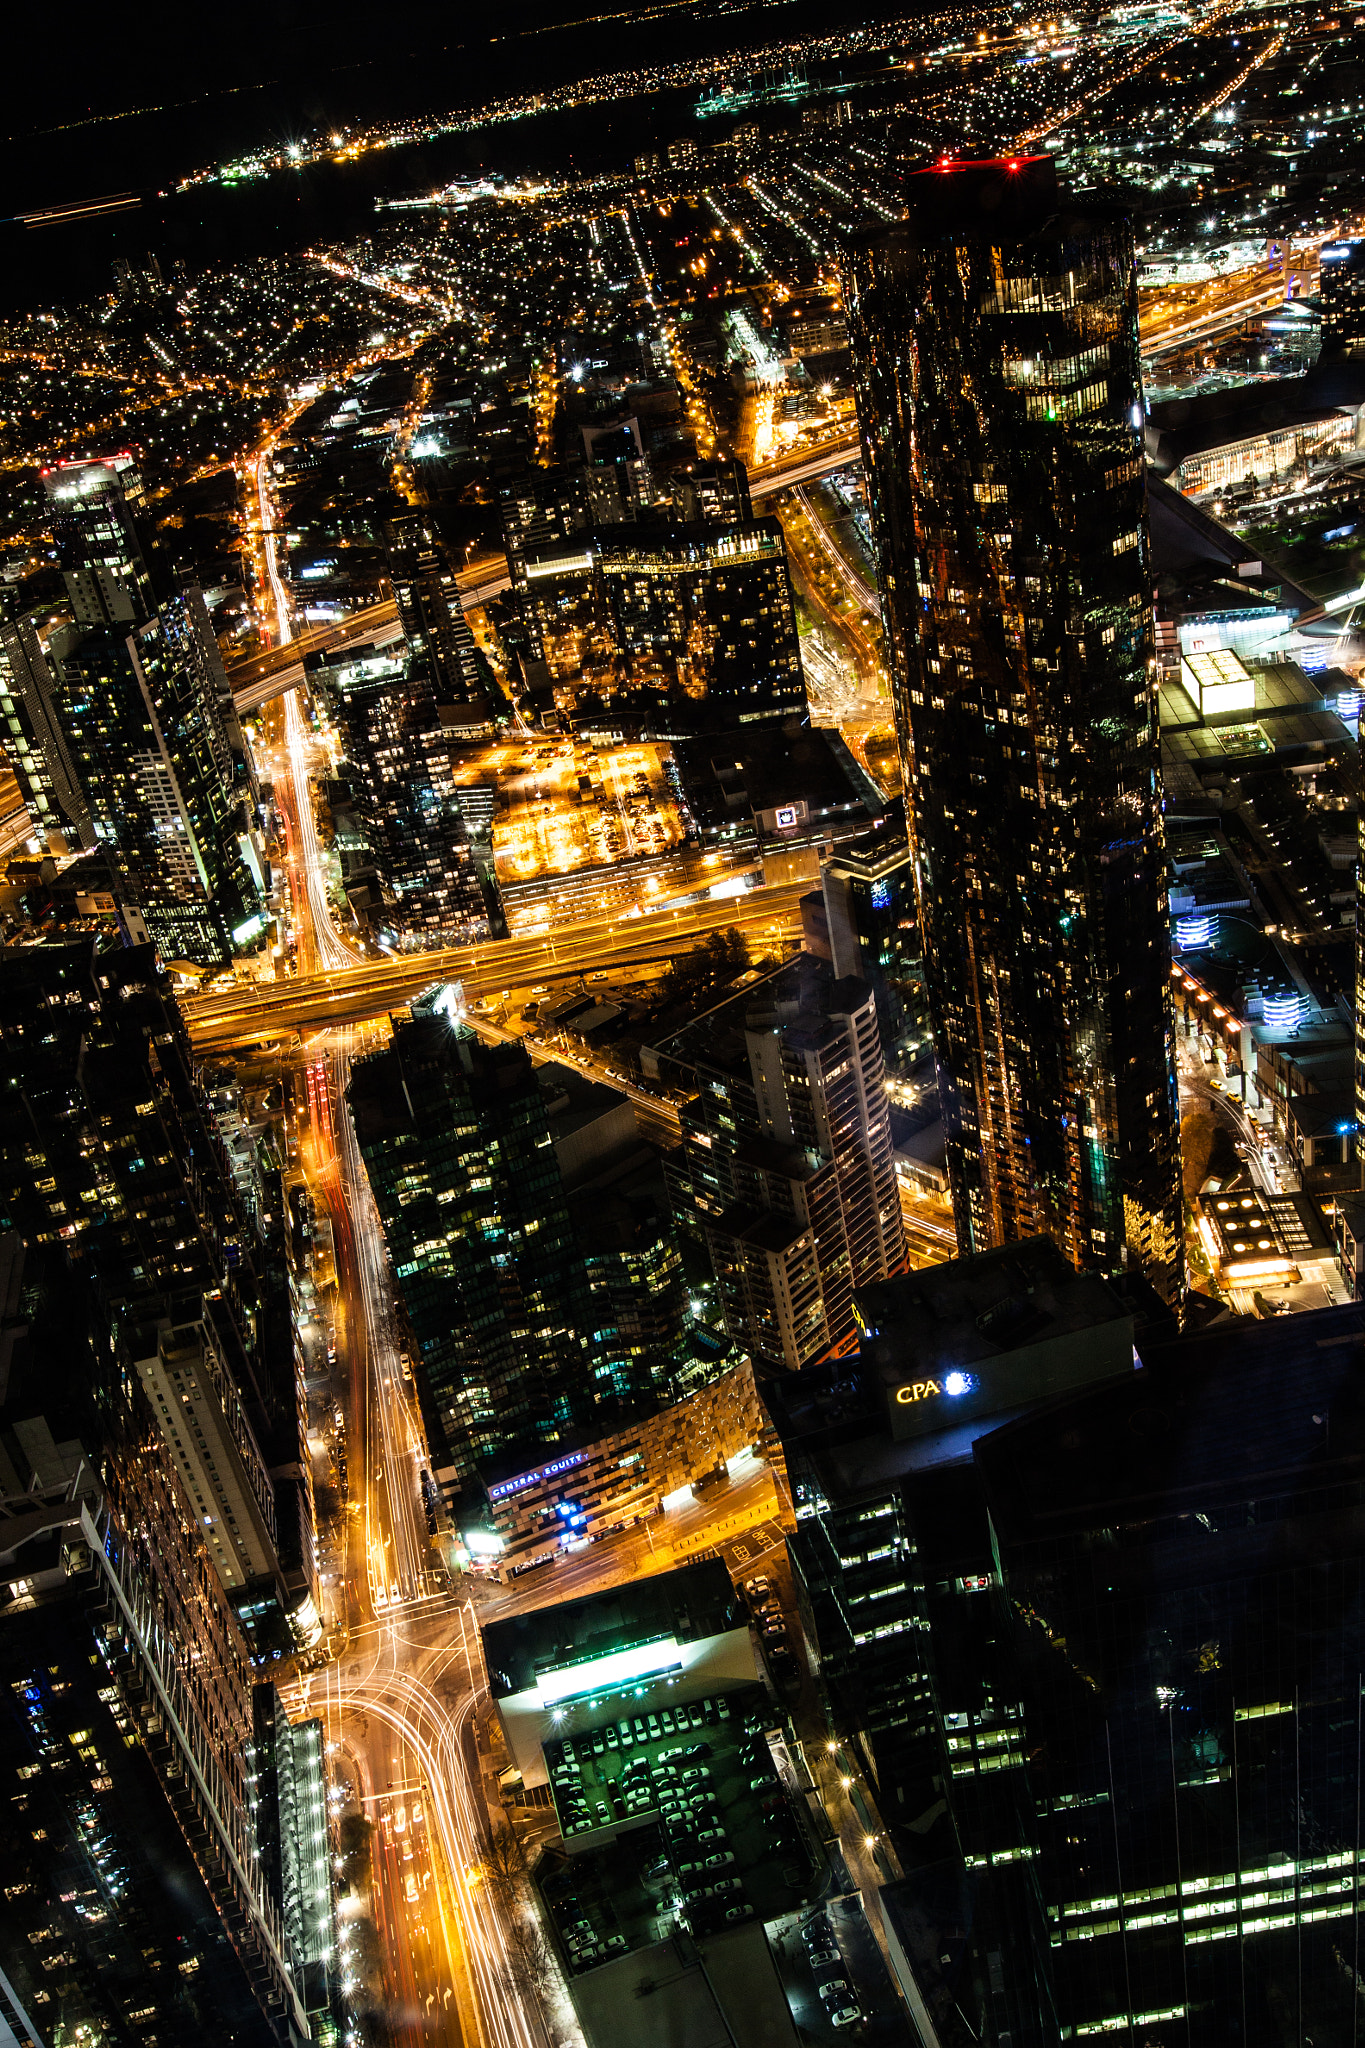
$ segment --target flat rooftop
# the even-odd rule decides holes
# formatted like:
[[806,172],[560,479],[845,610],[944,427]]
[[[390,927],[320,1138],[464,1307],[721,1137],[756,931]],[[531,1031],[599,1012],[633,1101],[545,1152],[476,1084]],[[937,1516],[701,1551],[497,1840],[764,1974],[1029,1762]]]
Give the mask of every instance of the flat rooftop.
[[822,820],[849,834],[863,834],[891,805],[855,759],[837,732],[790,719],[762,721],[724,734],[677,740],[672,749],[689,807],[702,833],[732,830],[736,823],[799,801],[808,807],[807,826]]
[[858,1290],[856,1299],[865,1332],[864,1359],[883,1379],[943,1378],[954,1369],[984,1364],[1033,1345],[1128,1320],[1129,1311],[1099,1273],[1075,1271],[1050,1239],[1040,1237],[931,1267]]
[[1223,390],[1159,402],[1151,408],[1147,430],[1149,458],[1160,475],[1165,475],[1190,455],[1347,412],[1355,412],[1365,400],[1365,362],[1330,358],[1303,375],[1233,386]]
[[[1152,1351],[1144,1370],[1120,1383],[1072,1395],[981,1439],[975,1453],[987,1484],[993,1521],[1005,1542],[1044,1542],[1062,1534],[1150,1518],[1174,1521],[1219,1504],[1294,1494],[1308,1511],[1312,1496],[1359,1485],[1365,1474],[1365,1409],[1360,1395],[1365,1359],[1365,1306],[1354,1305],[1261,1322],[1239,1321]],[[1280,1522],[1260,1534],[1269,1541]]]
[[665,1641],[696,1642],[746,1626],[746,1615],[723,1561],[711,1559],[573,1601],[551,1604],[487,1625],[481,1635],[493,1698],[503,1698],[533,1689],[542,1675],[616,1656],[636,1647]]
[[831,1019],[868,1001],[868,985],[852,978],[836,979],[829,964],[804,951],[783,966],[744,985],[656,1045],[659,1055],[685,1065],[744,1075],[750,1070],[746,1031],[779,1027],[785,1036],[813,1049],[836,1027]]
[[[1154,566],[1163,609],[1172,609],[1177,617],[1211,608],[1285,610],[1297,616],[1319,611],[1318,602],[1277,562],[1255,558],[1247,542],[1215,517],[1148,470],[1148,513]],[[1196,400],[1171,402],[1175,405],[1202,403]],[[1264,385],[1242,388],[1264,391]],[[1153,430],[1149,425],[1149,451]]]
[[[568,1894],[581,1896],[605,1867],[614,1871],[613,1915],[629,1949],[660,1936],[660,1918],[678,1915],[693,1935],[793,1910],[806,1898],[822,1856],[797,1812],[799,1803],[765,1734],[781,1717],[762,1685],[752,1684],[648,1715],[626,1716],[543,1746],[561,1833],[573,1853],[563,1881]],[[566,1942],[571,1970],[591,1966],[610,1941]],[[638,1892],[630,1867],[651,1873]]]

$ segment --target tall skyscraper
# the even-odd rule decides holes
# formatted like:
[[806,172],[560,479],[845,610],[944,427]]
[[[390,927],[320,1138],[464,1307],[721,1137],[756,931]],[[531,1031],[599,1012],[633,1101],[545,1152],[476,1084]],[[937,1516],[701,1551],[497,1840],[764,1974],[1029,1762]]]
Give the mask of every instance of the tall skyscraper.
[[224,1595],[259,1657],[278,1656],[318,1640],[312,1497],[281,1235],[283,1202],[277,1187],[270,1212],[249,1218],[229,1170],[222,1141],[197,1079],[184,1025],[147,946],[100,955],[89,944],[6,950],[0,957],[0,1227],[18,1231],[28,1245],[62,1245],[94,1322],[101,1352],[117,1353],[137,1382]]
[[4,695],[15,704],[20,742],[13,764],[38,831],[106,847],[117,877],[124,921],[131,939],[151,938],[165,959],[215,966],[257,943],[265,925],[265,880],[231,707],[202,597],[193,589],[157,599],[139,544],[125,487],[132,473],[118,461],[64,464],[44,475],[74,623],[55,632],[44,652],[33,632],[14,627],[4,635]]
[[94,847],[96,836],[89,806],[61,730],[53,697],[54,679],[31,621],[20,619],[0,623],[0,717],[4,719],[6,757],[14,771],[42,851],[54,855]]
[[1225,2043],[1352,2043],[1359,2025],[1363,1535],[1354,1503],[1362,1441],[1358,1388],[1365,1313],[1357,1306],[1150,1342],[1134,1318],[1151,1308],[1145,1287],[1068,1267],[1057,1247],[1041,1239],[923,1271],[858,1297],[867,1330],[859,1369],[834,1389],[777,1386],[771,1395],[799,1519],[792,1549],[798,1593],[840,1739],[870,1767],[876,1805],[905,1875],[880,1893],[893,1961],[912,2009],[932,2015],[940,2042],[1034,2048],[1109,2037],[1142,2048],[1224,2048]]
[[372,656],[318,662],[310,674],[344,743],[343,775],[353,788],[366,842],[390,909],[385,914],[398,929],[463,939],[506,934],[495,871],[490,818],[480,816],[453,780],[453,759],[463,752],[463,735],[446,726],[431,663],[419,658],[402,661]]
[[907,218],[859,242],[847,257],[846,295],[916,872],[927,984],[959,1244],[973,1250],[1047,1231],[1076,1263],[1137,1261],[1168,1301],[1183,1287],[1182,1219],[1149,555],[1144,497],[1136,296],[1131,229],[1120,216],[1060,195],[1049,158],[942,165],[906,178]]
[[[4,1300],[3,1370],[0,1374],[0,1845],[0,1971],[43,2042],[150,2039],[178,2048],[212,2039],[243,2048],[293,2048],[305,2038],[332,2039],[331,1980],[329,1858],[313,1856],[304,1879],[295,1846],[273,1856],[253,1810],[253,1661],[174,1458],[122,1339],[112,1349],[60,1242],[25,1249],[14,1232],[0,1236],[0,1300]],[[325,1791],[315,1774],[296,1785],[294,1841],[328,1831]],[[303,1885],[313,1923],[305,1928],[293,1906]],[[0,2038],[13,2017],[0,2000]]]
[[460,589],[440,540],[427,519],[419,512],[407,512],[389,524],[387,558],[400,621],[416,664],[427,674],[435,699],[442,704],[481,702],[486,698],[487,671],[464,613]]
[[974,1735],[962,1788],[977,1795],[973,1847],[995,1864],[995,1844],[1020,1848],[1014,1890],[1042,1932],[1059,2031],[1212,2048],[1228,2041],[1350,2043],[1360,2030],[1361,1841],[1365,1557],[1353,1511],[1363,1444],[1356,1390],[1365,1319],[1356,1307],[1217,1333],[1148,1356],[1148,1370],[1021,1419],[974,1447],[982,1499],[977,1558],[999,1574],[978,1637],[999,1631],[1010,1658],[995,1693],[1019,1707],[1013,1749],[1028,1762],[995,1777],[1017,1795],[986,1799],[985,1746]]
[[885,1071],[873,990],[864,980],[836,979],[828,965],[804,953],[701,1016],[655,1048],[664,1075],[694,1092],[681,1113],[683,1146],[666,1164],[675,1215],[709,1250],[729,1337],[762,1364],[793,1370],[848,1348],[854,1338],[853,1290],[901,1269],[904,1241],[885,1090]]
[[[419,1389],[433,1452],[444,1450],[461,1479],[473,1477],[476,1460],[524,1446],[533,1454],[574,1428],[599,1435],[612,1425],[630,1355],[611,1356],[611,1332],[602,1331],[554,1152],[546,1103],[528,1056],[516,1045],[485,1045],[442,1010],[430,1007],[396,1023],[392,1048],[355,1063],[348,1102],[402,1298],[420,1350]],[[642,1392],[652,1385],[646,1362],[636,1367]]]
[[1324,347],[1358,345],[1365,340],[1365,240],[1349,240],[1323,245],[1320,258],[1320,290]]

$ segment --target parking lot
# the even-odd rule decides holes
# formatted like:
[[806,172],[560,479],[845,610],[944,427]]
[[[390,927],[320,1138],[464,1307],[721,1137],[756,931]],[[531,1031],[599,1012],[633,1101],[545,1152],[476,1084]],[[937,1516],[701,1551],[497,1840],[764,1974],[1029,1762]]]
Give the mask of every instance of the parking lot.
[[817,1902],[769,1932],[791,2012],[804,2038],[811,2043],[878,2042],[885,2048],[902,2048],[910,2038],[905,2013],[856,1894]]
[[779,1775],[765,1732],[778,1720],[763,1688],[749,1688],[641,1717],[627,1717],[546,1746],[546,1759],[565,1842],[580,1853],[547,1856],[537,1874],[569,1969],[579,1972],[667,1934],[678,1919],[695,1935],[792,1912],[813,1888],[814,1857]]

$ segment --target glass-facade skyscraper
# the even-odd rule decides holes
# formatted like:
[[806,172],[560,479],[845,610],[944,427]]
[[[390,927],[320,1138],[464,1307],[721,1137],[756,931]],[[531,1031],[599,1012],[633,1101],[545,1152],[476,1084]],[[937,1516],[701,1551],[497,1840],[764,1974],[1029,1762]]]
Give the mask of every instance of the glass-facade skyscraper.
[[904,1239],[885,1087],[885,1070],[874,990],[864,979],[836,978],[830,966],[805,953],[712,1007],[654,1048],[664,1077],[690,1092],[680,1114],[683,1143],[668,1159],[666,1173],[678,1225],[707,1247],[728,1335],[765,1369],[792,1371],[848,1349],[855,1340],[854,1291],[901,1269]]
[[906,179],[908,217],[856,243],[846,259],[849,322],[916,871],[925,965],[959,1245],[971,1251],[1046,1231],[1076,1264],[1137,1262],[1168,1301],[1183,1285],[1177,1113],[1149,554],[1144,498],[1136,293],[1131,229],[1116,213],[1081,209],[1059,193],[1049,158],[940,165]]
[[36,830],[55,851],[71,843],[103,846],[114,869],[126,933],[134,943],[150,938],[164,959],[217,967],[259,944],[266,925],[266,881],[231,699],[201,593],[191,588],[159,598],[144,562],[129,503],[127,466],[116,461],[63,464],[44,475],[73,620],[43,645],[23,622],[7,629],[0,650],[0,709],[15,745],[14,767]]
[[354,1063],[348,1103],[401,1295],[420,1353],[419,1392],[432,1453],[468,1481],[478,1461],[524,1449],[533,1458],[574,1430],[596,1436],[617,1424],[621,1397],[637,1394],[653,1405],[650,1361],[621,1342],[609,1300],[594,1295],[553,1146],[546,1103],[530,1060],[519,1045],[486,1045],[424,998],[409,1021],[396,1021],[392,1047]]
[[[1277,2048],[1286,2040],[1345,2048],[1360,2038],[1363,1574],[1359,1379],[1365,1312],[1358,1304],[1174,1339],[1133,1327],[1147,1290],[1074,1270],[1042,1239],[912,1275],[858,1296],[867,1333],[858,1371],[770,1388],[798,1520],[791,1546],[797,1596],[841,1749],[862,1768],[901,1871],[880,1898],[901,1988],[945,2048],[1046,2048],[1109,2038],[1133,2048]],[[950,1356],[970,1364],[961,1395],[921,1376]],[[975,1398],[996,1409],[955,1421]]]

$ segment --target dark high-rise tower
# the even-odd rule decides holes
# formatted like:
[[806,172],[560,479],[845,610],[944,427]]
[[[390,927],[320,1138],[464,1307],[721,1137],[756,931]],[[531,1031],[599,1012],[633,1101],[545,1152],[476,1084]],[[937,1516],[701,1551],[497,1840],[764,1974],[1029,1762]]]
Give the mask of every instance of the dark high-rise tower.
[[126,458],[63,465],[44,475],[74,623],[55,632],[44,650],[31,629],[7,628],[0,649],[0,709],[12,725],[15,769],[36,830],[52,845],[102,845],[115,872],[126,930],[134,941],[150,937],[165,959],[217,966],[258,943],[265,926],[265,876],[251,827],[249,780],[234,712],[201,593],[191,588],[158,601],[141,551],[128,498],[133,476]]
[[148,947],[101,954],[80,944],[0,951],[0,1229],[14,1229],[31,1245],[64,1244],[75,1275],[89,1282],[101,1354],[117,1352],[144,1393],[181,1492],[196,1513],[214,1572],[258,1654],[317,1642],[312,1502],[284,1263],[267,1215],[249,1216],[229,1168],[223,1140],[197,1077],[185,1028]]
[[1320,252],[1320,292],[1324,347],[1358,345],[1365,340],[1365,240],[1350,240],[1325,245]]
[[464,612],[460,590],[438,538],[422,515],[410,511],[389,523],[387,557],[400,621],[418,666],[425,671],[438,702],[463,703],[484,698],[486,672]]
[[[537,1454],[571,1429],[613,1427],[624,1367],[596,1327],[597,1311],[552,1144],[545,1099],[525,1051],[514,1045],[487,1046],[425,999],[409,1021],[395,1021],[392,1047],[355,1063],[348,1101],[404,1305],[421,1353],[420,1391],[429,1439],[466,1479],[479,1459],[522,1447]],[[641,1392],[652,1389],[648,1366],[638,1366]]]
[[1145,509],[1132,233],[1117,214],[1080,210],[1058,192],[1050,159],[940,166],[907,179],[908,218],[859,243],[848,255],[847,293],[862,437],[869,478],[959,1242],[966,1251],[1047,1231],[1077,1263],[1137,1261],[1168,1300],[1182,1289],[1181,1214],[1149,556]]

